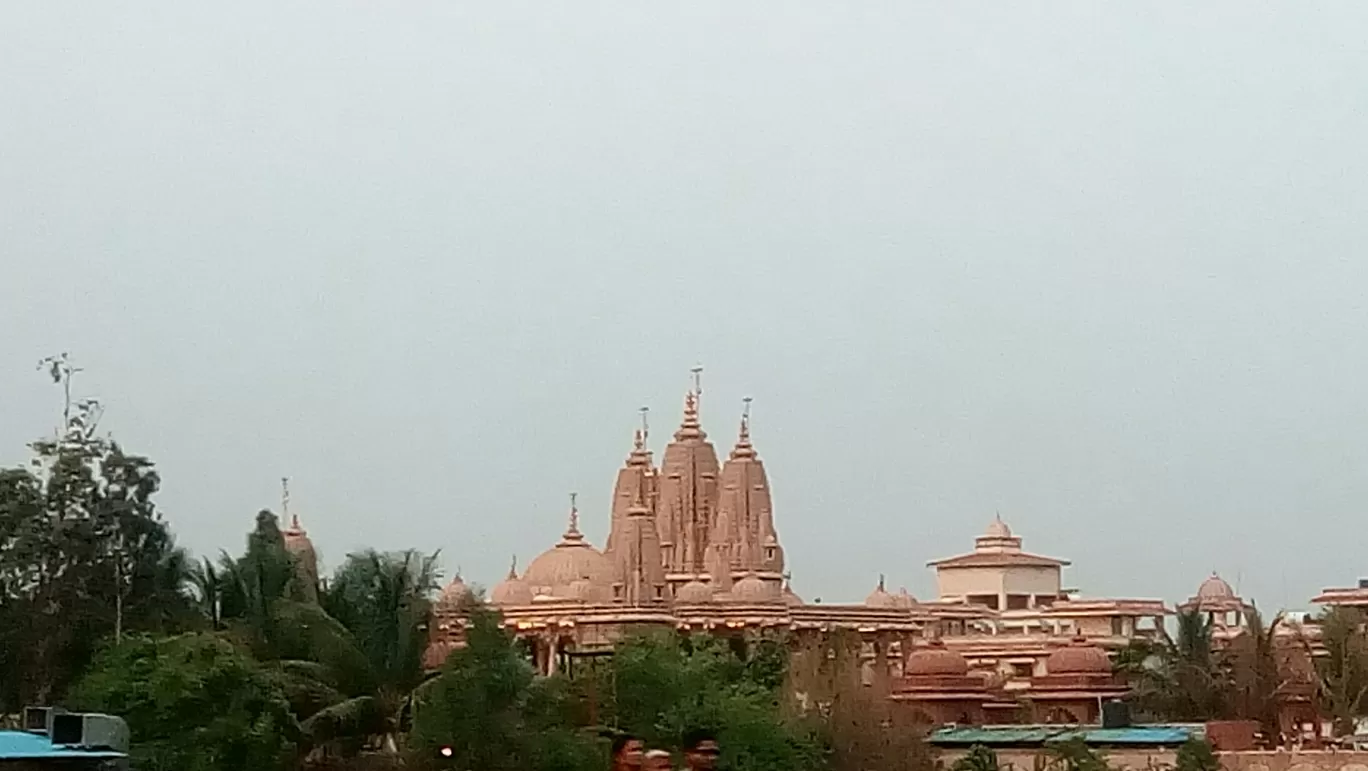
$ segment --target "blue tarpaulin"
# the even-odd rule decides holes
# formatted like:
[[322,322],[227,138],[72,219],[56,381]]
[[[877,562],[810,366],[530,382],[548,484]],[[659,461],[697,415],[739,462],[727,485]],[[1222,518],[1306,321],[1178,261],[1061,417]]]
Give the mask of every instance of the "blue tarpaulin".
[[1080,739],[1090,745],[1181,745],[1189,739],[1202,733],[1201,726],[1164,724],[1160,725],[1140,725],[1123,728],[1109,728],[1082,726],[1051,726],[1039,725],[972,727],[945,727],[933,731],[929,738],[930,743],[937,746],[985,745],[1042,745]]
[[26,760],[76,758],[103,759],[116,759],[126,757],[123,753],[104,750],[90,750],[63,745],[54,745],[47,736],[28,732],[0,730],[0,760]]

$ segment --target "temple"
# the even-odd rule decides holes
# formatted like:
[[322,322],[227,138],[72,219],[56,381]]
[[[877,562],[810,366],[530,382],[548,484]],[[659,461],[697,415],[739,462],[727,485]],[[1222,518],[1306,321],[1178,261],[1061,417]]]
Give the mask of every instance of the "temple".
[[[606,539],[601,551],[585,537],[574,495],[561,539],[518,571],[516,561],[488,597],[508,628],[526,643],[539,670],[547,674],[573,667],[580,657],[604,655],[629,631],[649,626],[692,633],[737,636],[783,630],[796,640],[819,645],[842,630],[858,639],[860,680],[934,723],[968,716],[977,721],[1014,722],[1024,717],[1020,705],[1029,693],[1056,711],[1039,717],[1093,719],[1099,701],[1117,694],[1117,683],[1096,664],[1134,639],[1154,636],[1169,611],[1160,600],[1081,598],[1063,587],[1062,572],[1069,561],[1029,553],[1001,516],[993,517],[968,553],[932,562],[938,596],[921,601],[903,589],[890,590],[882,576],[864,601],[842,604],[806,602],[792,588],[778,529],[770,478],[753,437],[748,399],[732,447],[723,460],[703,427],[698,381],[684,396],[682,418],[656,464],[646,425],[637,430],[613,486]],[[445,590],[434,612],[427,663],[435,668],[461,643],[470,590],[458,576]]]

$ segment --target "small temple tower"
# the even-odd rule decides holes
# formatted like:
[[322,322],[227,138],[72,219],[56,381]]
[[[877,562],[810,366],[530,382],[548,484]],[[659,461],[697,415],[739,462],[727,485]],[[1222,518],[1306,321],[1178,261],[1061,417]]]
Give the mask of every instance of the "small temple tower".
[[288,478],[282,477],[282,518],[289,523],[281,532],[286,550],[294,560],[296,575],[299,584],[301,597],[308,602],[317,602],[319,581],[316,550],[300,522],[298,515],[289,511],[290,498],[288,486]]
[[752,573],[762,581],[773,586],[773,595],[778,596],[783,588],[784,556],[773,522],[771,494],[766,471],[750,439],[750,401],[748,397],[742,417],[737,443],[722,468],[718,511],[709,539],[709,548],[721,552],[713,564],[725,565],[736,580]]

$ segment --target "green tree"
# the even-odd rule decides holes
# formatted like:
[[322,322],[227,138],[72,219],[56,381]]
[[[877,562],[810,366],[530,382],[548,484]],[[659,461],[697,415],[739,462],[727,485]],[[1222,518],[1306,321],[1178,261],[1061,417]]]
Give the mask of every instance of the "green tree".
[[34,442],[30,468],[0,471],[0,628],[4,628],[4,676],[0,702],[11,710],[23,703],[51,701],[59,697],[106,636],[120,637],[126,630],[164,632],[182,629],[194,618],[186,587],[186,557],[173,541],[152,500],[161,482],[153,464],[146,458],[125,452],[117,443],[96,433],[102,409],[94,400],[71,401],[71,376],[78,371],[63,355],[43,361],[64,392],[63,425],[53,438]]
[[1220,771],[1222,767],[1210,744],[1203,740],[1191,738],[1178,748],[1175,764],[1175,771]]
[[[1326,655],[1314,658],[1318,680],[1318,694],[1323,710],[1332,718],[1334,735],[1341,736],[1354,733],[1356,720],[1368,710],[1368,639],[1364,632],[1363,612],[1353,609],[1337,607],[1328,610],[1320,619],[1321,643]],[[1310,646],[1306,644],[1304,653],[1311,656]]]
[[1287,681],[1286,673],[1280,663],[1277,635],[1284,622],[1284,615],[1279,613],[1266,623],[1258,610],[1251,608],[1246,615],[1246,627],[1243,633],[1233,639],[1222,653],[1221,662],[1229,684],[1230,717],[1259,722],[1263,736],[1271,738],[1280,734],[1279,698]]
[[951,766],[951,771],[999,771],[999,761],[995,752],[990,748],[980,745],[973,745],[966,754],[955,761]]
[[118,714],[128,722],[133,740],[132,752],[136,768],[152,771],[230,771],[284,768],[293,755],[292,737],[299,732],[279,681],[235,647],[211,633],[193,633],[167,638],[132,636],[100,653],[70,695],[74,708]]
[[1195,610],[1178,613],[1176,635],[1171,636],[1162,628],[1158,640],[1137,640],[1119,654],[1114,665],[1117,673],[1127,678],[1133,689],[1133,698],[1138,712],[1153,719],[1176,721],[1201,721],[1219,718],[1229,713],[1230,690],[1228,677],[1212,647],[1212,625],[1205,615]]
[[426,626],[430,609],[430,596],[437,586],[436,554],[424,556],[413,550],[392,555],[369,550],[349,556],[322,597],[325,611],[341,623],[364,656],[369,672],[365,679],[369,690],[344,694],[345,698],[309,717],[304,724],[305,733],[316,743],[346,737],[376,738],[384,751],[397,753],[401,731],[400,718],[415,689],[424,679],[422,658],[427,642]]
[[417,765],[439,762],[439,748],[450,748],[451,756],[441,761],[453,768],[487,771],[584,771],[603,767],[607,757],[598,741],[576,727],[575,711],[566,682],[560,678],[538,678],[495,613],[480,607],[471,610],[465,646],[452,653],[439,676],[418,689],[409,749]]
[[793,770],[815,768],[820,762],[820,746],[815,736],[798,723],[785,719],[778,678],[771,672],[771,665],[752,666],[748,647],[711,636],[681,637],[670,633],[632,638],[616,647],[613,660],[613,711],[619,726],[657,746],[676,747],[683,732],[697,726],[717,730],[722,751],[720,764],[730,771]]
[[1110,766],[1103,755],[1087,745],[1083,739],[1075,738],[1049,746],[1049,765],[1059,771],[1112,771]]

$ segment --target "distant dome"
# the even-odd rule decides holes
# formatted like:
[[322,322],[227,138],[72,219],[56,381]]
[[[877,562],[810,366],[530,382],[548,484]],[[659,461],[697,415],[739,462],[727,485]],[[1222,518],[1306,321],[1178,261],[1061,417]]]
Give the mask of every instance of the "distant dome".
[[916,599],[904,588],[900,588],[899,592],[895,595],[893,595],[894,607],[906,609],[910,609],[916,606]]
[[911,676],[921,675],[930,676],[963,676],[968,674],[969,669],[967,661],[959,654],[946,648],[941,640],[933,640],[929,643],[917,649],[909,656],[905,669],[905,674]]
[[1051,675],[1069,674],[1082,675],[1110,675],[1112,671],[1111,661],[1103,649],[1081,637],[1076,637],[1068,646],[1058,649],[1050,654],[1045,661],[1046,674]]
[[782,598],[788,606],[800,606],[805,603],[800,596],[793,591],[788,581],[786,580],[781,594]]
[[506,579],[493,587],[490,594],[490,600],[492,604],[501,606],[530,604],[534,597],[531,587],[516,574],[516,563],[510,569]]
[[1211,576],[1202,582],[1197,593],[1197,599],[1202,600],[1214,601],[1234,599],[1236,594],[1228,583],[1213,572]]
[[697,580],[691,580],[678,589],[675,596],[675,602],[688,605],[708,603],[713,601],[713,591],[707,584]]
[[751,572],[737,582],[731,589],[731,600],[741,602],[760,602],[778,599],[778,594],[772,590],[770,585],[755,574]]
[[455,607],[470,599],[473,595],[458,573],[443,590],[438,601],[439,605],[447,607]]
[[897,607],[897,599],[885,590],[885,585],[884,578],[881,574],[877,588],[865,598],[864,603],[866,606],[878,608],[892,608]]
[[571,527],[557,544],[534,559],[525,570],[522,579],[535,595],[546,594],[558,597],[567,596],[571,583],[585,578],[595,587],[611,587],[614,573],[612,564],[604,555],[586,542],[573,521]]

